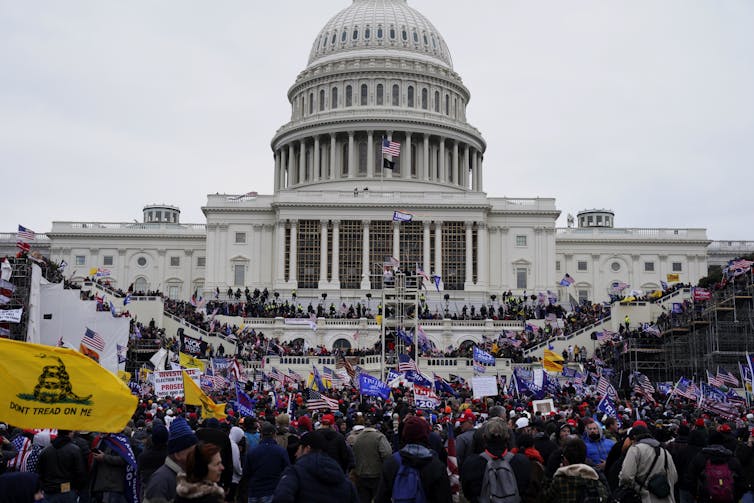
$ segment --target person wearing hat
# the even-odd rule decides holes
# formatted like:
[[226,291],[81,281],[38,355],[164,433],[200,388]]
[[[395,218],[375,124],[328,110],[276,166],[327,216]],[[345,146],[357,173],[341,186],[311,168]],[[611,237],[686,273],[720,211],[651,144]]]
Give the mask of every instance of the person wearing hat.
[[185,471],[187,456],[198,442],[198,438],[183,417],[175,417],[169,429],[167,445],[167,456],[163,465],[154,472],[144,493],[143,503],[160,503],[174,501],[176,494],[177,474]]
[[139,456],[137,462],[139,480],[142,493],[148,485],[151,477],[164,463],[167,456],[168,429],[159,421],[155,421],[152,425],[150,439],[147,443],[147,447]]
[[571,435],[565,442],[561,455],[561,465],[555,473],[550,483],[546,485],[542,501],[549,503],[561,502],[566,503],[580,503],[588,493],[598,496],[603,501],[608,501],[609,492],[606,485],[601,481],[599,475],[593,468],[586,464],[586,446],[583,440],[575,435]]
[[[646,426],[634,424],[629,434],[631,444],[626,453],[619,475],[619,486],[632,489],[640,495],[643,503],[655,503],[674,502],[673,488],[678,480],[678,476],[675,465],[671,456],[651,434]],[[651,494],[646,483],[656,475],[665,475],[670,488],[670,494],[664,498]]]
[[303,501],[310,503],[358,503],[359,499],[355,488],[336,461],[325,452],[329,441],[326,437],[327,429],[319,429],[301,436],[296,463],[286,468],[274,492],[272,503],[297,503]]
[[367,427],[356,425],[353,429],[363,428],[355,438],[352,447],[354,456],[355,466],[352,472],[359,497],[362,502],[371,502],[376,493],[380,478],[383,463],[393,453],[390,444],[385,435],[372,426]]
[[217,445],[220,449],[223,466],[227,468],[222,471],[219,485],[226,491],[230,489],[232,484],[233,468],[233,459],[231,442],[227,432],[222,429],[218,419],[211,417],[204,420],[203,426],[196,431],[196,435],[199,440],[203,442],[208,442]]
[[399,470],[403,464],[418,470],[426,501],[441,503],[450,503],[451,499],[450,484],[445,464],[440,461],[436,453],[429,448],[429,438],[430,428],[428,423],[423,418],[416,416],[409,416],[404,422],[402,430],[402,439],[405,445],[402,449],[386,459],[382,467],[381,477],[376,496],[374,500],[375,503],[391,503],[394,485]]
[[461,433],[457,434],[455,442],[456,450],[456,455],[459,471],[465,461],[472,453],[472,449],[471,447],[475,429],[474,429],[476,418],[472,410],[467,408],[464,411],[458,420],[460,424],[459,428]]
[[240,484],[247,487],[247,498],[250,503],[263,503],[270,500],[281,478],[284,471],[290,464],[289,456],[286,450],[275,441],[276,427],[268,422],[264,422],[261,427],[261,435],[259,444],[246,453],[245,466]]
[[345,474],[354,466],[353,454],[347,445],[344,437],[334,426],[335,422],[335,418],[333,414],[324,414],[320,421],[321,425],[318,430],[323,438],[327,440],[326,446],[323,449],[325,453],[331,456],[341,467]]

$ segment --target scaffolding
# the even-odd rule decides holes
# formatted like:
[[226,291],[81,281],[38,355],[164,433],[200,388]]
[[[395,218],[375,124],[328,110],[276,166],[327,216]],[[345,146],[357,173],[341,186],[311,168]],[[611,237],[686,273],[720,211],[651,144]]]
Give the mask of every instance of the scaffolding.
[[[395,360],[399,354],[405,353],[406,349],[405,341],[397,335],[397,330],[402,330],[408,334],[412,333],[414,337],[414,352],[413,359],[418,362],[417,319],[420,283],[419,276],[402,271],[397,271],[391,276],[383,279],[382,301],[381,342],[382,349],[381,370],[381,378],[385,380],[387,363],[395,364]],[[386,354],[387,345],[391,342],[395,345],[395,356]]]
[[7,303],[2,305],[3,310],[23,309],[19,323],[1,323],[0,327],[3,337],[19,341],[26,341],[27,334],[32,275],[32,261],[27,258],[5,257],[12,269],[12,273],[9,281],[15,288]]
[[628,373],[639,372],[644,373],[653,381],[675,381],[682,376],[697,380],[706,378],[706,370],[715,373],[719,366],[735,373],[739,363],[745,361],[746,354],[754,352],[754,305],[751,300],[754,289],[751,276],[747,274],[725,288],[717,291],[706,305],[695,304],[693,310],[671,316],[669,324],[662,329],[659,337],[646,334],[628,340],[629,348],[618,357],[617,369]]

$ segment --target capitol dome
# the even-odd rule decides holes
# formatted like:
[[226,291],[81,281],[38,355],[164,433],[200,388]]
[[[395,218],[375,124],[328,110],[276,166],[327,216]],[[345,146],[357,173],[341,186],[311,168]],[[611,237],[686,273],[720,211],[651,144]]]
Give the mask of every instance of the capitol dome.
[[[451,56],[443,37],[427,18],[408,5],[406,0],[353,0],[351,4],[326,22],[314,41],[307,64],[288,91],[291,108],[290,121],[280,127],[271,142],[275,160],[275,192],[350,191],[363,182],[376,181],[392,190],[418,190],[424,192],[483,193],[483,154],[487,146],[480,132],[467,121],[466,110],[471,94],[453,68]],[[387,155],[383,150],[383,142],[393,146]]]
[[446,43],[438,31],[428,19],[407,4],[406,0],[354,0],[352,5],[339,12],[324,26],[314,41],[309,58],[309,65],[353,56],[356,52],[371,57],[401,53],[402,57],[413,57],[420,60],[429,61],[452,68],[452,59]]

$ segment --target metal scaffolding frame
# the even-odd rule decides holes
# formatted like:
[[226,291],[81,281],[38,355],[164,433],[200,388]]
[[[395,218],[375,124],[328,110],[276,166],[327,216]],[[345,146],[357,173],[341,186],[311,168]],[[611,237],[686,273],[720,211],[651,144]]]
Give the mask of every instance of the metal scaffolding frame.
[[381,371],[381,379],[385,380],[386,372],[386,344],[389,340],[394,339],[396,359],[398,354],[404,353],[406,348],[404,340],[396,335],[396,331],[400,328],[408,333],[412,332],[414,336],[414,352],[413,359],[418,362],[418,346],[417,342],[418,308],[420,283],[417,275],[398,270],[393,276],[392,280],[383,280],[382,301],[381,341],[382,348]]

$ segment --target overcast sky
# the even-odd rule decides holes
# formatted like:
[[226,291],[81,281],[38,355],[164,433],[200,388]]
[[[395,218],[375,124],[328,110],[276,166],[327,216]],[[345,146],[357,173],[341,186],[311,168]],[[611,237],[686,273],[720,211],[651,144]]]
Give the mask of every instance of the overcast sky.
[[[409,0],[409,4],[427,16],[444,36],[458,71],[472,95],[467,117],[487,139],[484,181],[489,196],[556,197],[563,227],[566,215],[589,207],[615,210],[618,227],[705,227],[711,239],[753,239],[752,171],[754,159],[754,2],[748,0],[586,0],[582,1],[478,0]],[[4,207],[0,215],[0,231],[14,231],[19,223],[39,232],[49,231],[52,221],[141,221],[143,205],[156,202],[180,206],[185,223],[202,223],[206,193],[273,192],[273,167],[270,138],[291,114],[286,92],[306,63],[311,46],[321,27],[351,0],[243,1],[27,1],[0,0],[0,161]]]

